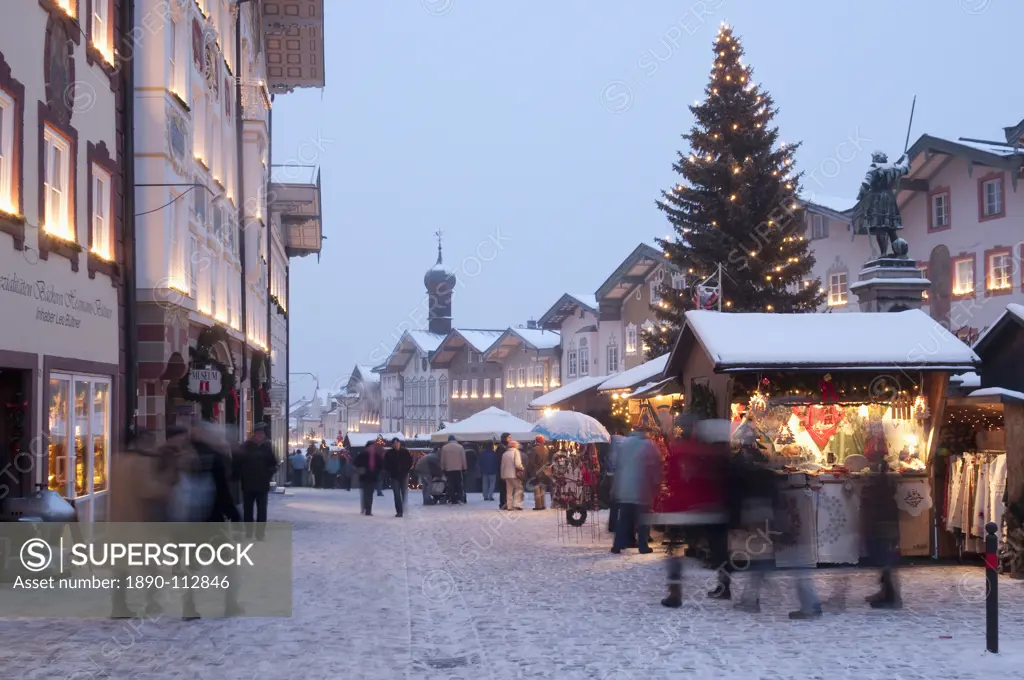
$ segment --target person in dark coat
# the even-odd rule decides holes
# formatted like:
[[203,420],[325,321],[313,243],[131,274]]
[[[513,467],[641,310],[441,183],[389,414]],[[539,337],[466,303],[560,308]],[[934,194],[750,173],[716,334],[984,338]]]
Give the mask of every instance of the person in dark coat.
[[499,463],[500,457],[496,450],[496,443],[493,442],[484,446],[479,456],[478,461],[481,475],[483,500],[488,501],[494,501],[493,493],[499,470]]
[[[496,453],[500,466],[500,461],[505,451],[507,450],[510,438],[510,433],[502,433],[500,442],[496,448]],[[498,479],[499,501],[499,509],[506,510],[507,502],[507,489],[504,480]]]
[[372,507],[375,490],[379,476],[384,473],[382,456],[378,453],[378,448],[375,443],[364,447],[356,457],[354,463],[356,472],[359,476],[361,491],[361,504],[362,514],[372,517]]
[[310,462],[310,469],[313,479],[313,486],[316,488],[324,488],[326,461],[324,457],[324,453],[322,449],[315,449],[312,454]]
[[399,439],[396,437],[391,440],[391,445],[384,455],[384,467],[390,479],[393,493],[396,512],[396,517],[403,517],[405,506],[407,502],[407,495],[409,476],[413,463],[412,456],[408,449],[404,447]]
[[883,458],[873,468],[862,491],[862,520],[869,556],[873,564],[881,568],[880,582],[881,590],[865,599],[873,609],[898,609],[903,606],[895,566],[899,548],[899,513],[896,501],[896,483],[889,473],[888,465]]
[[[267,516],[268,498],[271,482],[278,465],[272,446],[266,435],[266,424],[260,423],[255,426],[253,436],[243,444],[237,457],[237,473],[241,488],[243,507],[243,519],[245,523],[247,537],[251,539],[255,535],[257,540],[264,541]],[[257,525],[253,526],[254,517],[253,506]]]

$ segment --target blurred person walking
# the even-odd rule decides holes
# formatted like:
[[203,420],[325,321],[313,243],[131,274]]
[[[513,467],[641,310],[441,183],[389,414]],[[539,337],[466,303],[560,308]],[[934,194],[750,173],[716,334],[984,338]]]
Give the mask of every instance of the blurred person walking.
[[632,433],[621,447],[616,462],[616,472],[613,494],[618,510],[615,536],[611,552],[616,554],[629,545],[636,535],[638,550],[642,554],[654,552],[649,546],[649,528],[645,516],[660,484],[661,468],[661,458],[646,430],[638,429]]
[[356,472],[359,476],[361,491],[361,513],[366,516],[372,516],[372,508],[375,490],[377,486],[379,476],[382,474],[383,459],[375,442],[365,446],[356,457],[354,463]]
[[896,484],[885,459],[881,458],[872,468],[862,492],[862,525],[870,559],[873,565],[880,568],[880,591],[865,599],[873,609],[902,609],[902,601],[896,567],[899,551],[899,512],[896,500]]
[[[271,483],[278,465],[272,446],[266,435],[266,424],[258,423],[254,428],[253,434],[242,446],[239,452],[237,470],[242,494],[243,516],[247,538],[255,538],[260,541],[264,540],[267,519],[268,499]],[[256,526],[254,528],[254,505]]]
[[605,479],[607,479],[608,489],[609,508],[608,531],[614,535],[618,513],[618,507],[615,501],[614,494],[615,473],[617,462],[617,458],[622,445],[625,443],[626,438],[620,434],[616,433],[611,436],[611,442],[605,468]]
[[384,465],[391,482],[396,512],[396,517],[402,518],[407,504],[407,495],[409,479],[409,475],[413,465],[412,455],[396,436],[391,442],[391,446],[385,454]]
[[312,477],[312,486],[321,490],[325,485],[325,478],[326,464],[324,446],[313,451],[310,463],[310,470]]
[[519,448],[519,442],[510,439],[507,448],[502,456],[500,468],[502,478],[506,486],[506,509],[510,511],[523,511],[523,479],[525,471]]
[[549,483],[550,464],[551,462],[548,448],[545,443],[545,438],[541,435],[537,435],[529,456],[529,471],[533,484],[534,501],[535,505],[533,510],[546,510],[546,487]]
[[493,501],[496,479],[498,475],[500,466],[500,457],[497,451],[497,443],[492,441],[484,446],[478,458],[481,475],[482,492],[483,500],[488,501]]
[[306,464],[306,457],[301,450],[296,450],[290,458],[291,476],[291,484],[296,487],[300,487],[305,485]]
[[464,447],[456,441],[455,435],[449,435],[447,443],[441,448],[440,457],[441,465],[447,479],[447,496],[449,504],[455,504],[464,503],[463,480],[467,465],[466,453]]

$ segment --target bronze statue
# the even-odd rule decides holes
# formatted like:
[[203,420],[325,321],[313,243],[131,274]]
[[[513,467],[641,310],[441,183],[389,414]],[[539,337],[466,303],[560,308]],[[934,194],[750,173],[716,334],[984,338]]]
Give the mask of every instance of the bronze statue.
[[901,178],[910,172],[909,160],[904,164],[906,153],[893,165],[889,165],[886,153],[875,151],[872,155],[872,163],[859,190],[855,221],[858,233],[865,233],[875,236],[880,252],[880,258],[891,257],[907,259],[908,248],[906,242],[897,236],[897,232],[903,228],[902,221],[896,198]]

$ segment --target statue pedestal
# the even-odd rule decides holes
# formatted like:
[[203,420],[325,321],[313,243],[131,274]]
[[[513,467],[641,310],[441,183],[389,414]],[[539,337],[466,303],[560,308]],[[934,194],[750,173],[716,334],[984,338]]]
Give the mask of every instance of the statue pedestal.
[[912,260],[898,258],[880,258],[866,262],[858,277],[858,281],[849,286],[850,291],[858,297],[861,312],[895,312],[921,308],[923,300],[922,293],[929,288],[930,282]]

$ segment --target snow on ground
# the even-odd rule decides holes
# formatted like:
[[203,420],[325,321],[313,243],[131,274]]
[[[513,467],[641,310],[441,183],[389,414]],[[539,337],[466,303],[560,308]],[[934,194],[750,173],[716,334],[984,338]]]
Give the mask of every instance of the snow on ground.
[[688,563],[684,608],[669,611],[658,604],[665,591],[662,555],[610,554],[608,535],[592,543],[590,529],[559,538],[554,511],[506,513],[472,495],[469,506],[420,508],[418,492],[409,492],[413,506],[405,519],[395,519],[390,493],[376,500],[374,517],[359,516],[357,492],[304,490],[272,499],[271,518],[294,523],[294,613],[292,619],[89,621],[0,620],[0,666],[27,680],[105,678],[251,680],[255,678],[379,678],[492,680],[538,678],[621,680],[636,678],[885,678],[889,680],[946,677],[968,680],[1018,672],[1024,660],[1024,584],[1001,579],[1001,655],[984,653],[983,569],[975,567],[913,567],[902,570],[906,608],[898,612],[873,612],[861,600],[875,588],[875,573],[859,570],[818,571],[815,578],[822,597],[828,597],[845,577],[850,581],[850,609],[814,622],[791,622],[786,613],[795,607],[791,576],[783,574],[762,596],[762,614],[748,615],[702,597],[711,573]]

